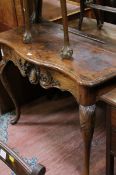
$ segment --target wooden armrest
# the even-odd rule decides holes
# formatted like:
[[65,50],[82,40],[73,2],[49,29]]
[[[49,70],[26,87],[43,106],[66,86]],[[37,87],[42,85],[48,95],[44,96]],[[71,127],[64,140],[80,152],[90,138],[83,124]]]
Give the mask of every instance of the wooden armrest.
[[0,141],[0,159],[15,173],[17,174],[15,175],[44,175],[46,171],[45,167],[43,165],[39,164],[33,169],[30,168],[16,153],[10,149],[7,145]]

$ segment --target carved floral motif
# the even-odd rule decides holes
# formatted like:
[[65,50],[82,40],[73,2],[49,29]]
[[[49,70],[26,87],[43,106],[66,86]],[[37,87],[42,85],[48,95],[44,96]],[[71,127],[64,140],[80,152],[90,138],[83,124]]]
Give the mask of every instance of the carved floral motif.
[[60,83],[56,80],[54,80],[54,79],[49,71],[48,71],[44,69],[40,69],[40,85],[45,88],[48,88],[52,86],[53,87],[60,86]]

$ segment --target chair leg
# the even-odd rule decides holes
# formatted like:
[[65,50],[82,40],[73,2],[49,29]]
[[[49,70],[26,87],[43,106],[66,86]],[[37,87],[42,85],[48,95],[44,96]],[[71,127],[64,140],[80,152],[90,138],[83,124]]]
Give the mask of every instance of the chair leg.
[[42,5],[43,3],[42,2],[44,1],[40,0],[34,0],[34,9],[33,13],[31,17],[31,22],[36,24],[41,22],[42,20]]
[[[100,12],[101,20],[102,26],[104,23],[104,11],[102,11]],[[106,1],[104,0],[102,0],[102,5],[105,6],[106,5]]]
[[27,44],[30,43],[31,43],[32,39],[31,31],[30,16],[29,1],[30,0],[23,0],[24,13],[25,23],[25,31],[23,37],[23,42]]
[[[102,19],[102,14],[99,10],[93,9],[94,13],[96,18],[97,24],[98,29],[101,29],[103,25],[101,24],[103,24]],[[93,0],[93,3],[96,4],[96,0]]]
[[60,0],[61,5],[61,9],[63,21],[64,36],[64,46],[62,50],[61,49],[61,54],[60,54],[62,58],[67,58],[68,59],[72,58],[73,51],[70,47],[69,39],[68,30],[68,24],[67,13],[66,0]]
[[82,28],[82,24],[84,16],[85,8],[85,0],[80,0],[80,15],[79,19],[78,30],[81,30]]

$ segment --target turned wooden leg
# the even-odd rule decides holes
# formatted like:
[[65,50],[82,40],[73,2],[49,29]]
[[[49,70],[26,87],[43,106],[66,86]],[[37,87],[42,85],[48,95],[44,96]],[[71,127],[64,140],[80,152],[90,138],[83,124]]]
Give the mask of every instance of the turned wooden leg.
[[23,42],[27,44],[30,43],[31,43],[32,39],[31,31],[30,16],[29,1],[30,0],[23,0],[23,7],[24,11],[25,25],[25,31],[23,37]]
[[93,136],[94,129],[95,117],[95,111],[96,107],[95,105],[89,106],[84,106],[80,105],[79,109],[80,123],[82,133],[83,137],[84,145],[84,160],[83,175],[89,175],[89,170],[90,154],[91,144]]
[[7,76],[5,74],[5,64],[2,60],[0,63],[0,78],[3,85],[8,94],[11,98],[15,106],[16,110],[16,116],[14,116],[11,120],[11,124],[16,124],[18,121],[20,117],[20,108],[15,96],[10,86],[9,85],[7,78]]
[[63,21],[64,36],[64,46],[61,51],[61,57],[64,58],[72,58],[73,51],[70,47],[69,41],[68,28],[68,24],[67,13],[66,0],[60,0],[61,5],[61,9]]

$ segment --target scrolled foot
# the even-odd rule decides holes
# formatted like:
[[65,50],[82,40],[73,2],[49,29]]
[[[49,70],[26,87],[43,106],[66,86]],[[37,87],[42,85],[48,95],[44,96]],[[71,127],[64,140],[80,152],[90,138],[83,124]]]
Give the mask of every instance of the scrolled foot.
[[31,32],[25,32],[23,36],[23,42],[26,44],[28,44],[32,42],[32,37]]
[[60,55],[62,59],[66,58],[67,59],[71,59],[73,54],[73,50],[68,46],[64,46],[61,51],[60,54]]

